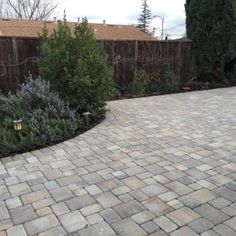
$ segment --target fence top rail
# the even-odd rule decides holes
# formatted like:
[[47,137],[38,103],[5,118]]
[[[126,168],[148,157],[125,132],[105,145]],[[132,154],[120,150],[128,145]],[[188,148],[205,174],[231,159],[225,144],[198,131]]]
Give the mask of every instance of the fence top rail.
[[[101,42],[132,42],[137,42],[144,43],[142,42],[149,43],[177,43],[189,44],[193,43],[190,41],[174,40],[117,40],[115,39],[113,40],[99,39],[96,41]],[[30,39],[39,40],[39,37],[30,37],[14,36],[1,36],[0,34],[0,40],[3,39]]]

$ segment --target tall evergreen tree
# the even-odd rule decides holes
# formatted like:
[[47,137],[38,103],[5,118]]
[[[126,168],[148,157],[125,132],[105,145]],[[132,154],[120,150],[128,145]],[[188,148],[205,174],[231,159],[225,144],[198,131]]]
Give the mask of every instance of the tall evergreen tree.
[[187,0],[185,5],[187,18],[186,22],[187,26],[187,36],[192,40],[195,59],[195,66],[197,78],[205,80],[223,80],[226,72],[232,71],[236,61],[236,0]]
[[151,11],[148,4],[147,5],[147,0],[143,0],[142,3],[141,9],[141,13],[138,19],[138,23],[137,28],[141,29],[143,32],[150,33],[150,28],[152,17],[153,19]]

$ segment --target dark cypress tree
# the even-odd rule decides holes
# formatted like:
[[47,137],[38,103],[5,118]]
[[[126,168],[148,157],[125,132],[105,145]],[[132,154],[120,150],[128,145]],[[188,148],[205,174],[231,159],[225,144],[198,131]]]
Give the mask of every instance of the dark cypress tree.
[[137,28],[141,29],[143,32],[150,33],[150,26],[152,18],[153,18],[152,15],[151,11],[148,4],[147,5],[147,0],[143,0],[142,3],[141,9],[141,13],[138,19],[138,23]]
[[187,30],[187,36],[192,40],[195,59],[195,69],[197,78],[201,80],[211,80],[222,81],[225,77],[225,73],[231,72],[236,62],[236,0],[186,0],[186,6],[185,4],[187,19],[186,18]]

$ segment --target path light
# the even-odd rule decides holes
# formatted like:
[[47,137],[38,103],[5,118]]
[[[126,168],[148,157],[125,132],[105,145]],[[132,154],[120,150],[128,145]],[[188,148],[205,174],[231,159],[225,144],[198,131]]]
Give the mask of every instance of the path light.
[[19,120],[14,120],[13,122],[14,130],[17,131],[21,131],[22,129],[22,120],[21,119]]
[[208,82],[205,83],[206,89],[210,89],[209,88],[210,83]]
[[89,112],[85,112],[82,114],[85,120],[87,128],[88,126],[89,128],[90,117],[91,113]]

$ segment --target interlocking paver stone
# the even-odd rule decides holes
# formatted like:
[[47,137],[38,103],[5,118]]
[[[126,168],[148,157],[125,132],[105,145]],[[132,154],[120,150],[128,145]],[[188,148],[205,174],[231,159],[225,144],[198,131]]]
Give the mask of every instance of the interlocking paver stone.
[[183,227],[175,231],[170,234],[172,236],[186,236],[184,235],[189,236],[196,236],[200,235],[196,233],[188,227],[186,226],[184,227]]
[[115,233],[112,229],[107,223],[103,222],[98,224],[97,224],[85,229],[79,231],[79,235],[82,236],[89,236],[96,235],[100,236],[98,235],[105,236],[114,236],[115,234]]
[[118,221],[112,224],[112,228],[119,234],[117,235],[124,236],[128,236],[132,235],[139,236],[144,236],[148,234],[133,221],[129,218],[128,218],[120,221]]
[[57,227],[55,228],[54,228],[39,234],[39,236],[63,236],[67,235],[67,234],[63,228],[61,227]]
[[121,203],[121,202],[115,195],[110,192],[105,192],[100,194],[99,194],[95,196],[96,200],[105,208],[107,208],[112,207]]
[[201,234],[201,236],[219,236],[219,234],[212,230],[209,230]]
[[48,192],[45,190],[41,190],[37,191],[23,195],[21,197],[22,200],[25,205],[31,204],[38,201],[42,200],[50,196]]
[[88,220],[89,225],[93,225],[101,222],[104,221],[104,220],[100,214],[96,213],[97,214],[90,215],[86,217],[87,222]]
[[90,205],[81,209],[80,210],[83,215],[86,216],[99,212],[104,209],[98,204],[92,204],[94,205]]
[[11,220],[10,219],[7,219],[0,221],[0,232],[3,230],[9,229],[9,228],[13,227],[13,224]]
[[195,212],[189,208],[185,207],[184,207],[180,209],[179,209],[168,214],[167,215],[168,219],[169,218],[178,225],[181,226],[183,226],[201,217],[200,216],[200,215]]
[[154,217],[155,219],[155,215],[149,211],[148,210],[144,210],[146,211],[143,211],[134,215],[131,217],[136,223],[141,224],[142,224],[153,219]]
[[23,226],[22,225],[18,225],[18,226],[13,227],[7,230],[7,235],[10,236],[27,236],[26,232]]
[[91,174],[83,175],[82,178],[90,185],[95,184],[102,181],[103,180],[98,174],[94,173],[89,173]]
[[217,226],[213,228],[215,232],[217,232],[218,235],[225,236],[235,236],[235,231],[230,228],[227,226],[223,224],[221,224],[217,225]]
[[192,230],[200,234],[201,233],[202,233],[214,227],[214,224],[207,220],[208,219],[201,218],[199,219],[198,219],[195,221],[190,223],[189,226]]
[[89,194],[94,195],[101,193],[102,193],[102,189],[101,191],[96,185],[93,185],[89,186],[85,188]]
[[164,192],[166,192],[169,190],[161,185],[162,184],[157,183],[155,184],[153,184],[145,187],[141,189],[144,193],[150,197],[154,197]]
[[215,199],[210,202],[209,203],[213,206],[218,209],[221,209],[230,205],[231,203],[231,202],[223,198],[217,198]]
[[6,202],[7,208],[10,209],[16,208],[22,206],[22,203],[19,197],[15,197],[13,198],[7,199]]
[[167,218],[168,217],[162,216],[159,217],[153,221],[158,225],[158,226],[166,232],[169,233],[173,231],[178,228],[178,226]]
[[70,209],[71,210],[75,210],[80,209],[87,206],[91,205],[95,203],[95,200],[90,195],[86,194],[79,196],[75,198],[68,200],[65,202],[66,204]]
[[143,205],[136,201],[132,201],[118,205],[114,207],[113,208],[121,218],[126,218],[131,216],[144,210],[144,209]]
[[21,224],[32,220],[38,217],[37,216],[35,213],[33,208],[29,205],[28,206],[24,206],[10,210],[10,215],[12,220],[14,224]]
[[9,219],[10,218],[8,210],[4,204],[0,204],[0,221],[7,219]]
[[62,203],[58,203],[54,205],[52,205],[52,209],[55,214],[55,215],[59,216],[60,215],[64,215],[64,214],[69,212],[70,211],[68,207],[67,207],[65,203],[61,202]]
[[236,217],[234,217],[230,219],[223,223],[225,224],[231,228],[235,231],[236,231]]
[[201,205],[200,201],[199,201],[196,199],[192,198],[188,195],[184,195],[186,196],[183,196],[179,198],[178,197],[178,201],[179,201],[184,205],[192,209]]
[[121,218],[113,209],[109,208],[110,209],[107,209],[103,211],[100,212],[101,216],[109,223],[112,223],[121,219]]
[[175,181],[170,183],[169,183],[165,186],[170,189],[171,189],[171,190],[179,195],[184,195],[193,191],[188,187],[181,183],[177,181]]
[[0,201],[2,201],[10,198],[10,193],[8,191],[7,187],[5,185],[1,185],[1,182],[0,184]]
[[9,190],[12,196],[14,197],[22,195],[30,192],[31,191],[29,186],[27,185],[29,184],[24,183],[20,183],[20,184],[9,186]]
[[54,204],[56,202],[51,198],[46,198],[37,202],[35,202],[31,205],[35,208],[33,209],[38,209],[50,206]]
[[230,217],[221,211],[213,207],[208,204],[205,204],[201,206],[196,208],[195,211],[202,216],[214,224],[219,224],[223,222],[228,219]]
[[81,214],[78,210],[77,210],[58,217],[63,226],[69,234],[70,233],[71,233],[79,230],[87,226],[88,224],[84,217]]
[[50,191],[50,192],[52,196],[55,200],[57,202],[64,201],[73,197],[73,193],[66,187],[60,187],[62,188],[57,188]]
[[142,229],[146,232],[147,232],[148,235],[159,230],[159,226],[155,223],[153,221],[150,221],[146,222],[142,224],[141,225]]
[[143,205],[153,213],[157,216],[159,216],[164,215],[173,210],[172,208],[158,198],[153,198],[155,199],[151,199],[143,202]]
[[55,227],[59,225],[59,223],[57,219],[54,215],[51,215],[47,216],[33,220],[34,221],[27,222],[24,224],[26,231],[28,235],[36,235],[42,232],[46,231]]
[[136,177],[131,177],[121,180],[129,187],[134,190],[137,189],[138,189],[144,186],[145,184],[140,180]]
[[235,135],[236,113],[236,87],[230,88],[127,100],[113,101],[108,103],[109,112],[103,122],[86,133],[65,142],[39,150],[0,159],[0,236],[12,235],[16,234],[31,235],[36,234],[40,236],[79,235],[140,235],[161,236],[174,235],[203,236],[236,235],[235,221],[236,213],[236,146]]
[[216,194],[211,191],[210,191],[206,189],[203,189],[199,190],[188,195],[190,197],[196,200],[202,204],[203,204],[212,200],[215,198],[216,198]]

